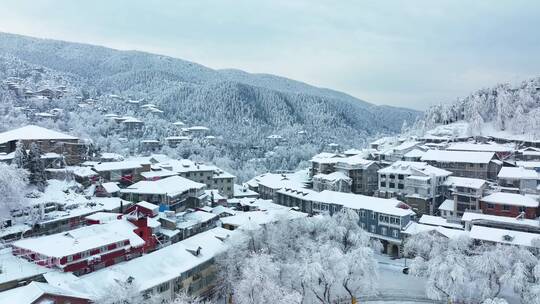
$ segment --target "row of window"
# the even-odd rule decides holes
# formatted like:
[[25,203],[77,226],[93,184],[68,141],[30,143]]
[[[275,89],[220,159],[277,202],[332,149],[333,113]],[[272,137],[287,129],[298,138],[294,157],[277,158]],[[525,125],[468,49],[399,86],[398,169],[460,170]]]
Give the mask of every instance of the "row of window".
[[[396,188],[396,184],[392,182],[390,182],[389,184],[388,182],[388,187],[391,188]],[[397,184],[397,189],[404,189],[404,184],[400,183]],[[386,187],[386,182],[382,181],[380,183],[380,187]]]
[[[109,251],[111,251],[107,248],[112,245],[115,247],[113,248],[119,248],[123,247],[126,241],[122,241],[115,243],[100,247],[101,248],[97,248],[98,251],[99,249],[99,253],[104,253]],[[93,250],[87,250],[80,253],[81,257],[81,259],[84,259],[90,257],[92,251],[95,251],[97,249],[91,249]],[[74,255],[73,255],[66,256],[66,258],[68,263],[73,261],[74,259]]]
[[[399,233],[397,229],[390,229],[390,230],[386,227],[380,227],[380,233],[378,233],[376,228],[378,228],[373,224],[371,224],[369,228],[369,232],[376,234],[379,234],[385,236],[390,236],[397,239],[398,237],[399,239]],[[365,230],[366,230],[367,226],[365,223],[361,223],[361,228]],[[391,231],[391,233],[388,232]]]

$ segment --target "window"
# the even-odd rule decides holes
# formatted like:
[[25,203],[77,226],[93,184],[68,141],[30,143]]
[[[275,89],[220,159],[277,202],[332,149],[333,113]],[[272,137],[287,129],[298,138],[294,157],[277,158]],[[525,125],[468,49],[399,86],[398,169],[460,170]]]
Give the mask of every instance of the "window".
[[372,212],[371,217],[371,219],[375,220],[376,218],[376,213],[374,212]]
[[398,175],[398,179],[403,180],[404,179],[404,175],[400,174]]
[[367,216],[366,215],[366,214],[365,210],[361,210],[360,212],[360,216],[363,217]]
[[386,182],[380,182],[380,187],[386,187]]
[[370,227],[370,231],[373,233],[375,233],[376,232],[375,225],[371,225]]
[[490,203],[487,203],[487,208],[489,209],[493,209],[494,207],[494,205]]
[[386,227],[382,227],[381,230],[381,234],[383,235],[387,235],[387,228]]
[[399,185],[398,183],[398,189],[404,189],[404,185],[400,183]]
[[503,210],[508,211],[510,210],[510,206],[508,205],[503,205]]
[[362,222],[361,224],[361,228],[365,230],[366,228],[366,224]]
[[396,229],[392,230],[392,235],[394,238],[398,238],[398,230],[394,230]]
[[525,212],[526,210],[527,209],[523,206],[520,206],[519,208],[519,212]]
[[395,188],[395,183],[389,183],[389,187],[391,188]]
[[68,262],[72,262],[73,260],[73,256],[70,255],[66,257],[67,261]]

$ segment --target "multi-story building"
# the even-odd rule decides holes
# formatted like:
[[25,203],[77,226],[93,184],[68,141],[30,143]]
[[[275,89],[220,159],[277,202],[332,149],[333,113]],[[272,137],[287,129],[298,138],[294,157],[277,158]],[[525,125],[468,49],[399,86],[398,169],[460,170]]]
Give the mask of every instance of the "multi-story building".
[[[46,279],[50,284],[70,291],[83,293],[92,290],[92,295],[104,297],[109,293],[111,288],[124,288],[128,286],[133,286],[133,292],[140,293],[146,297],[155,296],[166,301],[172,300],[180,293],[185,292],[189,295],[196,297],[208,296],[216,285],[217,269],[215,263],[215,257],[227,249],[226,239],[232,237],[231,232],[222,228],[214,228],[171,245],[144,255],[138,258],[106,268],[78,278],[77,284],[73,284],[72,277],[60,275],[52,276]],[[99,299],[93,298],[94,301]]]
[[373,195],[378,187],[378,175],[377,171],[382,167],[376,162],[371,160],[367,160],[358,155],[340,159],[335,166],[336,171],[343,173],[351,179],[350,191],[354,193],[366,195]]
[[383,197],[395,197],[406,200],[409,205],[417,212],[423,214],[433,214],[435,208],[443,201],[443,185],[447,178],[451,172],[431,166],[425,163],[419,162],[414,162],[398,161],[391,165],[378,171],[379,175],[379,183],[378,196]]
[[522,161],[539,161],[540,159],[540,148],[532,147],[526,147],[517,151],[516,155],[516,159],[518,159]]
[[148,227],[146,217],[132,217],[128,220],[124,219],[114,220],[104,224],[91,225],[61,233],[35,238],[30,238],[17,241],[12,244],[12,255],[20,256],[42,266],[59,269],[65,272],[73,272],[78,275],[87,273],[139,256],[143,253],[151,251],[156,247],[156,240],[150,227]]
[[484,197],[480,201],[480,205],[483,213],[502,216],[515,217],[523,217],[529,219],[537,218],[540,214],[539,209],[539,197],[536,195],[525,195],[501,192],[496,192]]
[[217,189],[221,194],[231,198],[234,196],[234,182],[235,176],[215,166],[197,163],[187,159],[183,159],[181,160],[168,160],[158,163],[160,167],[174,172],[182,177],[189,179],[196,182],[205,184],[208,189]]
[[520,167],[502,167],[498,175],[498,183],[502,190],[506,192],[512,192],[524,194],[535,194],[539,192],[540,178],[540,173],[532,169],[527,169]]
[[495,153],[498,159],[506,159],[514,155],[515,149],[515,144],[509,144],[485,143],[458,142],[450,145],[445,150],[458,151],[485,152],[491,152]]
[[322,191],[327,190],[343,192],[351,192],[352,179],[346,175],[342,172],[335,172],[327,174],[318,174],[312,177],[313,189],[316,191]]
[[326,191],[318,192],[306,189],[301,189],[283,188],[277,192],[275,202],[281,205],[298,208],[303,212],[311,214],[327,213],[332,214],[337,212],[343,208],[347,208],[356,211],[359,216],[359,225],[370,234],[371,237],[381,240],[383,244],[385,252],[391,255],[400,255],[401,233],[402,229],[416,216],[413,210],[407,205],[396,199],[386,199],[349,193],[330,191]]
[[448,199],[444,205],[449,216],[454,217],[461,217],[465,211],[476,211],[480,210],[480,200],[482,197],[487,186],[487,181],[480,179],[457,177],[449,176],[444,185],[446,188],[445,195]]
[[119,161],[115,162],[109,162],[99,163],[93,166],[92,170],[98,173],[101,178],[104,182],[118,182],[125,185],[129,185],[133,183],[137,182],[143,179],[141,173],[150,171],[151,164],[138,161]]
[[134,202],[146,201],[153,204],[160,205],[170,210],[181,211],[187,208],[194,208],[199,206],[201,200],[204,196],[204,184],[195,182],[179,176],[174,176],[152,181],[141,181],[134,184],[121,190],[121,194],[124,199]]
[[451,171],[454,176],[462,177],[475,178],[487,180],[496,180],[498,172],[502,166],[502,162],[497,159],[494,152],[481,152],[459,151],[433,150],[429,150],[422,156],[421,160],[429,164],[439,168]]
[[262,174],[246,182],[250,190],[257,192],[262,199],[274,199],[274,197],[279,190],[285,187],[303,188],[307,182],[307,175],[304,175],[302,171],[291,174],[278,174],[268,173]]
[[331,173],[335,171],[335,166],[339,160],[343,159],[339,154],[323,152],[312,157],[311,161],[310,159],[311,164],[310,173],[309,171],[310,177],[319,174],[327,174]]

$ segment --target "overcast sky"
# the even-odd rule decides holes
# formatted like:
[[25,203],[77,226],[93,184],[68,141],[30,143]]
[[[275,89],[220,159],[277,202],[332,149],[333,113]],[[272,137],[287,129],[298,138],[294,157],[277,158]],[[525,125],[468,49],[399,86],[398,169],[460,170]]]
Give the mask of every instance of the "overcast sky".
[[277,74],[319,86],[340,90],[370,102],[423,109],[434,103],[451,101],[474,90],[502,82],[516,82],[540,75],[540,0],[524,1],[457,1],[401,1],[273,0],[269,1],[241,0],[124,0],[101,0],[83,1],[61,0],[17,0],[0,2],[0,31],[102,45],[122,49],[134,49],[168,55],[196,62],[214,68],[238,68],[249,72]]

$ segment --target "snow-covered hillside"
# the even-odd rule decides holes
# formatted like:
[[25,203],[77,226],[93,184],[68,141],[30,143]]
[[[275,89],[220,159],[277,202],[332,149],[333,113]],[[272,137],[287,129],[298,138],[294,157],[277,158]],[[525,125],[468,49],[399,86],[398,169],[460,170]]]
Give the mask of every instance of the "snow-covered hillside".
[[[65,94],[48,102],[36,102],[18,97],[3,84],[0,89],[0,100],[3,106],[3,115],[10,116],[1,123],[1,131],[27,123],[29,110],[34,113],[49,112],[56,107],[65,111],[62,119],[35,123],[67,131],[96,140],[105,150],[124,153],[134,151],[141,139],[154,139],[161,140],[165,137],[180,135],[171,123],[181,121],[188,126],[206,126],[217,139],[212,145],[193,143],[168,152],[213,161],[217,157],[222,158],[223,166],[236,173],[251,160],[251,165],[265,170],[294,169],[300,161],[321,150],[329,143],[336,143],[346,147],[363,145],[367,140],[379,134],[399,132],[404,120],[411,123],[419,117],[419,112],[406,109],[373,105],[340,92],[315,87],[278,76],[248,73],[235,70],[214,70],[201,65],[169,57],[133,51],[119,51],[97,46],[40,39],[8,34],[0,34],[0,80],[4,81],[10,77],[18,77],[25,89],[36,90],[52,87],[65,87]],[[143,132],[134,138],[111,131],[103,121],[103,114],[130,115],[146,123]],[[138,108],[149,102],[161,110],[149,113]],[[268,142],[269,135],[276,135],[284,140]],[[260,165],[261,151],[266,152],[264,163]],[[119,142],[118,138],[128,137],[128,142]],[[83,100],[92,100],[82,105]]]
[[[426,114],[425,125],[417,125],[415,129],[422,130],[432,130],[436,133],[445,129],[450,132],[457,134],[491,136],[503,138],[521,138],[525,140],[540,140],[540,78],[534,78],[517,85],[501,84],[492,88],[482,89],[464,98],[460,98],[453,103],[441,104],[431,107]],[[450,127],[443,127],[439,125],[450,125]]]

